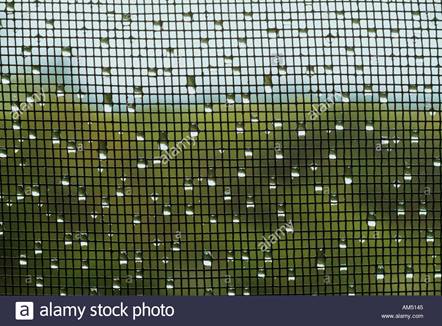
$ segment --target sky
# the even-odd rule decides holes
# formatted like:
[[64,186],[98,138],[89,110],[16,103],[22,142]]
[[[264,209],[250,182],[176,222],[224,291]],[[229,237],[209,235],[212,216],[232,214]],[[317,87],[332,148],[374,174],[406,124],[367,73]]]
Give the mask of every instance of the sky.
[[164,104],[229,103],[266,103],[271,102],[294,103],[301,94],[313,101],[324,102],[334,94],[341,94],[340,101],[384,102],[392,108],[439,108],[442,65],[442,3],[434,1],[211,1],[114,1],[108,0],[76,1],[72,0],[29,2],[0,0],[0,52],[2,74],[34,74],[36,82],[61,85],[66,91],[76,93],[88,102],[102,104],[107,111],[121,109],[128,103]]

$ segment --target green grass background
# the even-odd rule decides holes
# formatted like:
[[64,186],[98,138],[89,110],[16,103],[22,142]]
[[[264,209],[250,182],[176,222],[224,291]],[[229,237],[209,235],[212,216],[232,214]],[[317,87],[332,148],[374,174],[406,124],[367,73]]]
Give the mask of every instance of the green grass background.
[[[1,86],[0,147],[6,149],[7,157],[0,159],[1,177],[1,219],[3,232],[0,236],[0,294],[106,294],[182,295],[273,294],[440,295],[440,227],[441,173],[433,162],[441,156],[441,130],[440,115],[426,112],[396,110],[379,103],[335,103],[314,122],[307,116],[312,106],[300,97],[297,103],[289,104],[212,105],[213,112],[205,112],[205,106],[138,106],[135,113],[104,113],[94,106],[78,102],[68,95],[56,97],[56,88],[47,89],[46,106],[34,105],[16,121],[11,118],[10,103],[25,101],[25,96],[37,91],[36,87],[25,82]],[[195,146],[185,149],[167,165],[155,164],[152,158],[160,156],[158,140],[162,131],[167,131],[170,147],[189,135],[196,125],[200,130]],[[289,220],[293,220],[294,232],[284,235],[267,256],[259,250],[258,243]],[[107,145],[108,159],[98,160],[99,143]],[[204,250],[211,252],[213,259],[211,268],[203,266]],[[346,166],[351,166],[353,184],[345,185],[344,178]],[[317,259],[321,249],[325,255],[325,270],[317,269]],[[369,227],[366,222],[370,212],[376,212],[376,227]],[[78,201],[78,190],[82,185],[87,191],[86,201]],[[386,275],[382,281],[376,279],[376,270],[382,264]],[[53,144],[52,136],[55,129],[60,130],[61,144]],[[66,145],[74,140],[79,151],[69,154]],[[137,161],[143,158],[149,163],[147,169],[137,169]],[[185,178],[192,178],[193,191],[185,191]],[[28,192],[23,200],[16,199],[21,186]],[[223,196],[226,188],[231,188],[232,200],[227,202]],[[31,196],[29,189],[37,184],[40,196]],[[216,187],[207,186],[211,173],[215,175]],[[398,216],[397,207],[402,201],[406,215]],[[70,186],[60,185],[64,175],[70,176]],[[406,279],[407,266],[413,267],[413,279]],[[282,149],[283,159],[276,159],[274,147]],[[293,167],[299,168],[300,178],[291,178]],[[41,241],[42,253],[35,253],[35,241]],[[126,195],[120,198],[115,194],[123,185]],[[127,264],[120,264],[122,252],[128,255]],[[58,258],[58,269],[52,269],[50,261]],[[20,265],[20,255],[26,255],[27,265]],[[335,151],[337,160],[329,160],[329,151]],[[238,178],[238,169],[244,169],[246,177]],[[162,214],[168,204],[171,210],[171,216]],[[410,182],[403,180],[408,171],[413,176]],[[135,215],[140,215],[141,223],[133,224]],[[180,233],[179,250],[172,250],[176,243]],[[251,149],[253,157],[245,157],[246,149]],[[343,238],[346,242],[346,249],[338,247]],[[399,188],[392,187],[396,179],[402,184]],[[152,193],[158,193],[158,201],[152,201]],[[108,209],[102,206],[104,197],[109,203]],[[373,125],[374,131],[366,131],[367,124]],[[254,201],[254,207],[247,208],[247,201]],[[65,245],[66,238],[72,238],[72,245]],[[322,193],[314,190],[319,184],[323,187]],[[194,215],[186,215],[186,209],[193,209]],[[431,232],[435,242],[426,241]],[[20,123],[20,129],[13,129],[13,123]],[[272,182],[276,183],[276,189],[269,189]],[[145,141],[136,141],[141,133]],[[283,207],[285,216],[277,213]],[[312,163],[319,168],[312,172]]]

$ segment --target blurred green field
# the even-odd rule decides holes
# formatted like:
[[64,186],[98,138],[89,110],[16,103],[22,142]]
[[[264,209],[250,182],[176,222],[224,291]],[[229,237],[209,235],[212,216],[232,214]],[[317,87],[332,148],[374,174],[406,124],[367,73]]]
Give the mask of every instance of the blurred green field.
[[[0,294],[48,294],[241,295],[246,294],[441,295],[440,225],[441,199],[441,123],[439,113],[387,110],[383,104],[355,103],[335,103],[315,121],[308,120],[312,105],[301,99],[295,104],[212,105],[210,111],[204,106],[138,106],[135,113],[106,113],[90,105],[77,103],[67,96],[48,96],[46,106],[35,105],[16,120],[12,119],[9,94],[14,94],[13,85],[3,85],[0,114],[1,187]],[[153,158],[160,157],[159,141],[167,134],[169,148],[197,131],[196,144],[185,149],[166,166]],[[266,255],[257,248],[259,242],[291,219],[294,226]],[[99,157],[104,145],[107,159]],[[141,161],[148,167],[138,168]]]

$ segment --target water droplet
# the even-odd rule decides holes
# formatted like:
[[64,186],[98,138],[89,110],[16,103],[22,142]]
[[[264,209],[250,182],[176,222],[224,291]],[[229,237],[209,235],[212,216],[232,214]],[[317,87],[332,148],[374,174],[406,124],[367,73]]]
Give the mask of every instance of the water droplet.
[[112,68],[110,67],[102,67],[101,69],[103,76],[111,76],[112,72]]
[[367,219],[367,225],[370,227],[375,227],[376,225],[376,214],[373,212],[369,212]]
[[340,264],[339,271],[342,273],[346,273],[348,271],[348,267],[345,262],[341,262]]
[[226,258],[228,262],[233,262],[235,260],[234,253],[232,250],[228,250],[227,253],[227,254]]
[[55,23],[54,19],[46,19],[45,22],[46,28],[51,29],[55,28],[54,27],[54,23]]
[[[277,216],[283,218],[281,217],[285,217],[285,208],[283,203],[278,203],[278,207],[276,213]],[[285,226],[285,231],[288,233],[290,233],[291,230],[288,230],[287,226],[286,228]]]
[[271,190],[275,190],[277,187],[277,182],[276,177],[272,176],[269,179],[269,189]]
[[20,201],[24,199],[25,197],[25,191],[23,186],[17,186],[17,193],[16,195],[17,201]]
[[60,144],[60,131],[58,130],[53,130],[52,133],[51,140],[52,138],[52,143],[55,144]]
[[347,243],[346,239],[342,238],[339,243],[339,248],[342,249],[346,249],[347,247]]
[[128,263],[128,257],[127,252],[123,251],[121,251],[119,255],[119,264],[122,265],[127,265]]
[[103,141],[99,142],[99,150],[98,148],[99,158],[101,160],[106,160],[107,158],[108,152],[107,147],[107,143]]
[[257,274],[258,279],[265,279],[266,275],[265,273],[265,269],[261,268],[259,268]]
[[113,280],[112,287],[113,289],[118,290],[120,289],[121,285],[120,279],[118,278],[114,278]]
[[109,197],[107,196],[102,196],[101,199],[101,207],[104,208],[109,208],[110,206]]
[[383,265],[379,265],[377,266],[376,275],[376,280],[378,281],[380,281],[384,280],[385,276],[385,272],[384,267]]
[[134,225],[137,225],[141,223],[141,215],[137,214],[136,213],[133,217],[133,220],[132,221]]
[[200,130],[198,124],[194,123],[191,123],[190,128],[190,136],[191,138],[195,138],[198,137]]
[[68,46],[64,47],[62,47],[61,50],[62,55],[65,56],[72,56],[72,48]]
[[64,218],[63,214],[57,214],[56,219],[57,223],[64,223]]
[[355,290],[355,286],[353,284],[349,284],[348,287],[348,296],[354,296],[356,295]]
[[166,216],[170,216],[172,214],[171,205],[169,204],[165,204],[163,207],[163,215]]
[[158,143],[159,149],[162,151],[167,151],[169,147],[168,144],[168,136],[167,132],[163,131],[159,133]]
[[203,47],[207,47],[209,43],[209,38],[204,38],[206,37],[202,38],[201,37],[200,42]]
[[308,75],[315,75],[316,73],[316,67],[312,65],[308,65],[305,70],[305,73]]
[[42,288],[44,285],[43,281],[43,277],[41,276],[36,276],[36,282],[35,284],[37,288]]
[[283,154],[282,145],[279,143],[278,142],[275,146],[275,159],[280,160],[278,159],[282,159],[284,158]]
[[224,200],[226,201],[230,201],[232,200],[232,196],[231,189],[230,187],[226,187],[224,191]]
[[339,121],[336,121],[335,128],[337,131],[341,131],[344,130],[344,126],[342,121],[338,120]]
[[142,86],[134,86],[134,97],[137,98],[141,99],[143,96],[144,95],[143,88]]
[[82,186],[79,186],[77,190],[77,194],[79,202],[80,201],[85,201],[86,199],[86,188]]
[[215,170],[213,168],[209,168],[208,170],[207,183],[209,187],[213,187],[216,186],[216,181]]
[[242,134],[246,131],[245,130],[243,122],[237,122],[236,125],[236,133],[238,134]]
[[428,213],[427,204],[425,201],[421,201],[419,207],[419,216],[422,217],[426,217]]
[[71,245],[72,245],[73,237],[74,236],[70,233],[65,233],[64,239],[64,243],[66,246]]
[[268,74],[266,75],[264,75],[264,80],[265,92],[267,93],[271,93],[272,91],[273,86],[272,75]]
[[345,168],[345,172],[344,179],[346,185],[349,185],[353,183],[352,168],[348,166],[348,167]]
[[191,178],[185,178],[184,181],[184,190],[187,191],[192,191],[193,189],[193,179]]
[[137,168],[140,169],[144,169],[148,167],[148,164],[146,160],[147,159],[141,158],[139,160],[138,158],[137,164]]
[[243,250],[241,255],[241,259],[244,261],[249,261],[250,259],[249,254],[247,250]]
[[238,213],[234,213],[232,219],[232,223],[237,224],[239,224],[241,222],[240,215]]
[[196,94],[196,80],[195,76],[191,75],[186,77],[187,81],[186,85],[189,93],[189,94],[194,95],[192,94]]
[[34,246],[34,253],[37,255],[42,254],[42,245],[41,241],[35,241]]
[[145,139],[144,132],[140,132],[142,131],[136,133],[136,140],[139,141],[144,141]]
[[33,140],[37,138],[36,135],[35,131],[30,130],[29,133],[28,138],[31,140]]
[[309,169],[314,172],[315,171],[317,171],[319,167],[319,165],[315,162],[313,162],[309,164]]
[[7,85],[11,83],[11,78],[10,74],[1,74],[1,83],[5,85]]
[[14,121],[12,125],[13,130],[20,130],[21,128],[21,122],[19,121]]
[[159,193],[154,192],[156,193],[151,193],[150,196],[151,200],[155,202],[159,199],[160,196]]
[[31,188],[31,195],[35,197],[39,197],[40,195],[40,190],[38,185],[33,185]]
[[244,155],[246,158],[250,158],[253,157],[253,152],[251,148],[246,148],[244,154]]
[[206,250],[204,250],[203,255],[203,264],[204,266],[209,268],[212,267],[213,256],[212,255],[210,251]]
[[414,274],[413,268],[412,265],[408,264],[405,269],[406,278],[407,280],[411,280],[413,278]]
[[129,13],[123,13],[122,16],[122,22],[123,26],[129,26],[131,24],[132,20],[131,14]]
[[277,28],[268,28],[267,30],[267,34],[269,38],[277,38],[279,36],[280,30]]
[[254,196],[252,195],[247,195],[246,204],[246,208],[254,208],[255,206]]
[[22,55],[25,56],[30,56],[32,53],[32,47],[30,46],[22,46]]
[[37,75],[41,73],[41,67],[38,65],[32,65],[31,69],[33,74]]
[[412,179],[412,170],[410,166],[406,166],[404,169],[404,181],[410,182]]
[[7,158],[8,154],[7,156],[7,149],[4,147],[0,147],[0,158]]
[[186,207],[185,214],[188,216],[193,216],[194,214],[194,209],[192,204],[187,204]]
[[9,14],[14,13],[15,9],[15,1],[13,1],[9,0],[11,1],[6,1],[6,5],[5,9],[8,15]]
[[57,269],[59,268],[58,259],[56,258],[51,258],[51,260],[50,265],[51,269]]
[[76,141],[68,141],[67,144],[67,150],[68,154],[72,154],[77,152],[77,146]]
[[289,268],[288,271],[288,281],[291,282],[295,281],[296,278],[295,273],[295,269],[293,268]]
[[249,104],[250,102],[250,94],[243,93],[242,95],[241,93],[241,99],[244,104]]
[[126,191],[129,193],[130,193],[130,188],[127,189],[127,191],[124,186],[117,186],[116,192],[115,193],[116,197],[124,197],[126,193]]
[[230,93],[226,95],[226,101],[228,105],[232,105],[235,104],[235,94],[231,93]]
[[251,123],[258,123],[259,121],[259,116],[257,112],[251,112],[250,115],[250,119]]
[[174,287],[174,279],[172,278],[168,278],[166,281],[166,289],[173,289]]
[[135,263],[142,263],[143,259],[143,252],[141,251],[136,251],[135,254]]
[[27,258],[26,254],[20,254],[19,265],[22,266],[26,266],[27,264]]
[[333,206],[337,206],[338,204],[338,195],[335,193],[331,193],[330,196],[330,205]]
[[114,105],[113,99],[113,95],[109,93],[105,93],[107,94],[103,94],[103,107],[105,112],[112,112],[113,108],[113,103]]
[[397,216],[405,216],[406,211],[405,202],[403,201],[399,201],[399,202],[396,209],[397,213]]
[[110,39],[107,37],[101,37],[100,40],[100,46],[103,48],[109,48],[110,44]]
[[300,171],[299,167],[292,167],[291,170],[291,177],[292,179],[297,178],[301,177],[300,176]]
[[316,262],[316,266],[319,272],[320,271],[325,271],[326,263],[326,258],[325,254],[324,249],[320,249],[317,254]]
[[63,85],[57,85],[56,88],[56,93],[57,97],[64,97],[66,92],[65,90],[65,86]]
[[365,130],[368,131],[374,131],[374,125],[372,121],[367,121],[365,126]]
[[153,21],[153,25],[155,30],[157,31],[161,31],[163,29],[164,23],[164,22],[158,19],[157,19]]
[[432,229],[428,229],[430,230],[427,230],[426,235],[426,242],[429,243],[433,243],[435,239],[434,236],[434,231]]
[[69,186],[70,184],[70,177],[66,175],[64,176],[63,176],[61,180],[61,184],[64,186]]
[[88,260],[86,259],[82,259],[81,264],[81,269],[85,270],[89,269],[89,267]]
[[83,247],[89,246],[88,245],[88,234],[83,232],[79,233],[80,246]]

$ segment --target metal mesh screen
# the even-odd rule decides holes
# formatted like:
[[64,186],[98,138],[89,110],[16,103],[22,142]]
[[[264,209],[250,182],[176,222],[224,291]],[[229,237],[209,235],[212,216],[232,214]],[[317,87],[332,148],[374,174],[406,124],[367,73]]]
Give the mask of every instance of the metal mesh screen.
[[105,295],[275,295],[279,294],[330,295],[441,295],[441,144],[440,95],[442,6],[440,1],[165,1],[56,0],[18,1],[0,0],[0,31],[1,88],[0,100],[0,294]]

